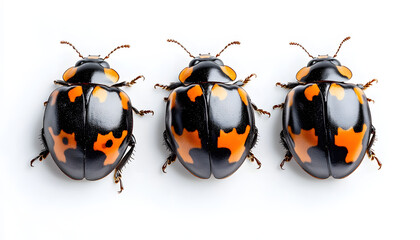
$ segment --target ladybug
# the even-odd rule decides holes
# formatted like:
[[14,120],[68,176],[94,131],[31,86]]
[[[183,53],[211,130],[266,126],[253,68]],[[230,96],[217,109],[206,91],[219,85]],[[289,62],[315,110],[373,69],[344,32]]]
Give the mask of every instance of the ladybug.
[[130,47],[127,45],[123,45],[116,48],[104,58],[93,56],[83,57],[77,49],[69,42],[63,41],[60,43],[70,45],[79,55],[82,59],[76,62],[75,66],[67,69],[63,75],[63,80],[53,81],[61,86],[53,91],[48,100],[44,103],[45,109],[41,138],[45,149],[29,163],[33,166],[35,160],[43,161],[50,152],[53,159],[62,172],[72,179],[79,180],[85,178],[89,180],[98,180],[108,175],[111,171],[115,170],[114,179],[115,183],[120,183],[120,192],[124,189],[121,180],[121,172],[123,167],[131,157],[136,142],[132,133],[133,125],[133,112],[142,116],[154,112],[149,110],[138,110],[132,106],[130,99],[126,93],[119,88],[125,86],[131,87],[139,79],[144,77],[140,76],[129,82],[116,83],[119,79],[119,75],[105,60],[117,49]]
[[256,162],[259,169],[261,164],[251,151],[257,140],[258,130],[255,125],[254,110],[262,114],[270,115],[270,113],[257,108],[251,101],[250,97],[242,87],[246,85],[255,74],[250,75],[242,81],[236,80],[236,74],[234,70],[225,64],[218,58],[223,51],[231,45],[240,44],[239,42],[231,42],[220,52],[215,57],[208,54],[201,54],[195,57],[177,41],[170,39],[166,41],[180,45],[192,58],[188,67],[184,68],[179,75],[179,82],[168,85],[155,84],[155,87],[160,87],[171,92],[167,99],[165,125],[166,129],[163,134],[165,142],[171,153],[162,167],[162,171],[165,172],[166,167],[178,158],[184,167],[197,177],[207,179],[211,174],[218,179],[227,177],[234,173],[242,164],[246,158]]
[[326,55],[321,55],[316,58],[309,54],[304,47],[297,43],[290,43],[290,45],[296,45],[300,47],[312,58],[305,67],[299,70],[296,76],[297,81],[288,84],[276,83],[276,85],[291,90],[288,94],[284,103],[274,106],[273,108],[283,108],[283,129],[280,135],[287,152],[280,166],[283,170],[283,165],[294,157],[299,165],[308,173],[317,178],[324,179],[330,176],[334,178],[344,178],[353,172],[360,164],[366,153],[371,160],[376,160],[380,169],[382,165],[376,156],[372,149],[376,131],[373,125],[368,102],[373,100],[366,97],[363,90],[371,86],[375,79],[364,85],[346,83],[352,76],[352,72],[338,61],[336,57],[343,43],[351,38],[347,37],[342,41],[333,57]]

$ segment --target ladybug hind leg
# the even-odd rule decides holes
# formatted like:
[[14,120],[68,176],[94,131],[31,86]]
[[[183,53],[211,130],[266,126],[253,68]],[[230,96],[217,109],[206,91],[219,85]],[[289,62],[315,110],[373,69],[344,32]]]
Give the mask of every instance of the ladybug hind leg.
[[172,152],[166,160],[162,167],[162,171],[165,173],[167,172],[165,171],[168,165],[170,165],[174,162],[176,161],[176,156],[175,152],[172,148],[168,138],[166,130],[165,130],[163,134],[164,139],[166,147]]
[[373,144],[376,138],[376,130],[373,125],[372,128],[371,137],[366,151],[371,161],[376,160],[377,163],[379,167],[378,170],[381,169],[382,165],[382,164],[376,156],[372,149]]
[[127,164],[131,157],[133,153],[135,147],[136,141],[134,136],[132,135],[129,141],[128,145],[129,149],[122,159],[118,165],[115,170],[114,177],[114,181],[117,185],[118,182],[120,184],[120,188],[119,193],[121,193],[124,189],[122,182],[122,168]]
[[47,146],[45,138],[43,132],[43,128],[41,131],[41,140],[44,147],[44,150],[41,151],[37,157],[33,158],[30,162],[30,166],[33,167],[33,163],[37,160],[41,161],[47,157],[49,153],[49,150]]
[[257,163],[258,167],[257,169],[260,169],[262,164],[261,163],[255,156],[251,151],[251,150],[255,145],[257,141],[258,137],[258,128],[255,127],[253,142],[252,142],[250,150],[247,156],[248,159],[252,162],[256,161],[255,162]]
[[281,141],[283,145],[286,149],[287,151],[283,160],[280,164],[280,167],[283,171],[284,169],[283,167],[286,162],[290,162],[293,156],[291,152],[290,152],[286,143],[285,138],[282,130],[281,135]]

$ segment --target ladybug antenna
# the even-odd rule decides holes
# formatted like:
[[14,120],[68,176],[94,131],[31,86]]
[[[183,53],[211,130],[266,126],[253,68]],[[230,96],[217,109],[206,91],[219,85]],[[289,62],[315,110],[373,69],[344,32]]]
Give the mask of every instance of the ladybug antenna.
[[195,58],[184,46],[177,41],[173,39],[168,39],[167,42],[172,42],[177,44],[183,48],[189,55],[190,57]]
[[349,36],[345,38],[340,44],[334,56],[332,57],[335,58],[336,57],[343,43],[349,40],[350,38],[350,36]]
[[71,46],[78,54],[80,58],[84,58],[78,50],[70,43],[66,41],[62,41],[59,43],[63,44],[67,44]]
[[121,48],[130,48],[130,45],[122,45],[117,47],[109,53],[104,59],[105,61],[105,59],[109,58],[110,55],[117,50]]
[[239,41],[235,41],[233,42],[232,42],[228,44],[217,54],[216,54],[215,58],[216,57],[220,56],[223,51],[230,46],[235,44],[236,45],[240,45],[240,42]]
[[300,47],[310,56],[308,57],[315,58],[310,54],[309,53],[303,46],[298,43],[294,42],[290,42],[289,45],[295,45]]

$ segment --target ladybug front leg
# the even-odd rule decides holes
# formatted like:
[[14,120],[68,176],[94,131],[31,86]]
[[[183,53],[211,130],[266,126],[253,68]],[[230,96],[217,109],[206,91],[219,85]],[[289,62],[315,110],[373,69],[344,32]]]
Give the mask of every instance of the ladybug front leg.
[[55,79],[54,84],[64,86],[71,86],[71,84],[61,80],[56,80]]
[[166,130],[165,130],[163,134],[164,140],[167,147],[171,152],[171,153],[165,162],[162,167],[162,171],[165,173],[167,172],[165,171],[168,165],[169,165],[176,161],[176,156],[175,152],[172,148],[168,138]]
[[116,183],[120,183],[120,188],[119,193],[121,193],[124,189],[122,182],[122,168],[127,164],[131,157],[133,153],[135,147],[136,141],[134,135],[132,135],[128,143],[128,147],[129,149],[122,159],[118,165],[115,170],[114,177],[114,182]]
[[[156,87],[159,87],[163,89],[164,90],[171,91],[176,88],[183,85],[182,83],[172,83],[169,85],[155,84],[154,87],[156,90]],[[164,100],[166,102],[168,101],[168,97],[165,97]]]
[[49,153],[49,150],[46,144],[45,138],[43,134],[43,130],[42,128],[41,135],[41,140],[44,147],[44,150],[41,151],[37,157],[33,158],[30,162],[30,166],[33,167],[33,162],[35,162],[37,160],[41,161],[47,157]]
[[368,156],[372,161],[375,160],[377,161],[377,163],[379,166],[378,170],[381,169],[382,165],[382,164],[376,156],[372,149],[373,144],[375,140],[376,134],[376,130],[373,125],[372,127],[371,138],[368,145],[367,149],[366,153],[367,151]]
[[277,81],[276,86],[280,86],[282,88],[288,89],[292,89],[297,86],[301,84],[297,82],[290,82],[286,84],[283,84],[279,82],[278,83]]
[[378,83],[378,80],[376,79],[374,79],[372,80],[367,83],[363,85],[360,84],[360,85],[362,89],[362,90],[366,90],[368,88],[374,84],[372,83]]
[[252,73],[252,74],[245,78],[242,82],[242,87],[243,87],[250,81],[252,77],[256,77],[258,76],[254,73]]
[[[297,86],[301,84],[297,82],[290,82],[287,84],[283,84],[279,82],[278,83],[277,81],[276,86],[279,86],[286,89],[292,89]],[[284,107],[284,103],[280,103],[282,104],[278,104],[273,106],[273,110],[279,108],[279,109],[283,109]]]
[[168,84],[170,85],[155,84],[154,87],[156,90],[156,87],[159,87],[163,89],[164,90],[170,91],[178,87],[183,86],[183,83],[179,82],[174,82],[172,83]]
[[112,85],[111,87],[121,87],[125,86],[130,87],[135,84],[138,79],[143,78],[143,82],[145,79],[146,78],[142,75],[138,76],[134,79],[129,82],[123,81],[123,82]]

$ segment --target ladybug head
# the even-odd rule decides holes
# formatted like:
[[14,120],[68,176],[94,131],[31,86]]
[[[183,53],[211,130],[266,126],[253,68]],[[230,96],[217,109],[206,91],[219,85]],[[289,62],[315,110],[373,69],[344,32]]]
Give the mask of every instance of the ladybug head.
[[313,59],[308,62],[307,66],[300,69],[296,75],[296,79],[302,83],[317,82],[323,81],[342,82],[351,79],[352,75],[351,71],[346,67],[341,65],[341,63],[335,58],[343,43],[351,38],[347,36],[341,43],[337,51],[333,57],[326,55],[320,55],[316,58],[309,54],[304,47],[297,43],[291,42],[290,45],[295,45],[299,46]]
[[217,57],[229,46],[235,44],[241,44],[238,42],[232,42],[227,45],[224,49],[215,56],[211,56],[210,54],[199,54],[199,56],[195,57],[184,47],[178,42],[169,38],[168,42],[173,42],[179,45],[193,58],[190,62],[188,67],[184,68],[179,75],[179,79],[182,83],[187,84],[205,82],[228,82],[236,80],[236,74],[234,70],[228,66],[224,65],[224,63]]
[[128,48],[130,45],[123,45],[116,48],[112,51],[104,58],[102,58],[98,55],[90,55],[87,57],[83,57],[77,49],[71,44],[67,42],[63,41],[60,43],[70,45],[79,55],[82,59],[76,62],[75,66],[68,69],[66,71],[63,75],[63,80],[69,83],[88,83],[105,84],[109,84],[116,83],[119,79],[119,75],[114,69],[110,68],[110,66],[105,60],[116,50],[120,48]]

